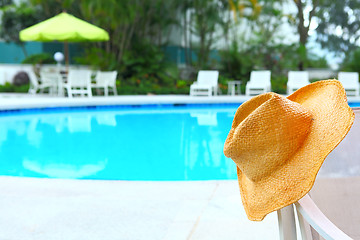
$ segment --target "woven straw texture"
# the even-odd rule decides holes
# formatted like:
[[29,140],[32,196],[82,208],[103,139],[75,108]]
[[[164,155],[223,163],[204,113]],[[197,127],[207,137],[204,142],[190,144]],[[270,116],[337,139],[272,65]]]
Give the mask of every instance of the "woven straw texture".
[[286,98],[274,93],[267,93],[254,97],[240,106],[235,115],[232,126],[224,146],[224,154],[236,163],[239,184],[242,201],[249,220],[260,221],[269,213],[282,208],[297,201],[310,191],[320,168],[327,155],[336,147],[349,131],[354,120],[354,114],[348,105],[345,92],[340,82],[336,80],[325,80],[310,84],[298,90]]

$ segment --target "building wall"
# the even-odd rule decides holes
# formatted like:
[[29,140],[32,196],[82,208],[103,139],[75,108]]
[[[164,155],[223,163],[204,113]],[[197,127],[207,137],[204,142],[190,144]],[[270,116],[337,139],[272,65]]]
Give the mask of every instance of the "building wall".
[[[12,43],[0,42],[0,63],[19,63],[25,58],[24,53],[22,49],[18,44]],[[35,42],[30,42],[25,44],[25,48],[28,54],[29,55],[39,53],[41,53],[43,49],[42,44],[43,43]]]
[[[2,41],[0,44],[0,63],[17,64],[21,63],[25,58],[24,52],[20,46],[14,43],[7,43]],[[52,57],[55,52],[63,52],[63,43],[59,42],[45,42],[47,43],[39,42],[25,42],[25,48],[29,57],[29,55],[44,53],[49,53]],[[70,63],[75,63],[74,58],[81,56],[85,49],[78,43],[74,43],[69,45]]]
[[[163,48],[166,60],[177,64],[178,67],[182,67],[186,66],[185,48],[180,46],[167,46]],[[209,58],[210,62],[213,61],[217,62],[221,60],[220,59],[219,51],[215,49],[210,51]],[[188,53],[192,55],[188,57],[191,58],[191,61],[196,62],[197,60],[197,55],[196,50],[192,50]]]

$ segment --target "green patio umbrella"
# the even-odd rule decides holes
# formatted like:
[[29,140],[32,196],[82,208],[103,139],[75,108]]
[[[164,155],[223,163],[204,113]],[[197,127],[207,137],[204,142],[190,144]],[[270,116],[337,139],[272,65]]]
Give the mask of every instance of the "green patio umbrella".
[[51,18],[27,28],[20,31],[19,36],[21,41],[38,41],[43,42],[56,41],[60,41],[64,42],[64,47],[66,64],[68,65],[68,42],[95,41],[105,41],[109,40],[109,36],[106,31],[96,26],[89,23],[64,12]]

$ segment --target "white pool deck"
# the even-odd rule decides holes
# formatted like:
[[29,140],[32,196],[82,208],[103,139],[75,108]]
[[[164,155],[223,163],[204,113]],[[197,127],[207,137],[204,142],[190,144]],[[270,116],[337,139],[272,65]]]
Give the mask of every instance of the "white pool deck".
[[[252,222],[248,220],[242,206],[237,181],[182,181],[178,182],[77,180],[45,179],[0,176],[0,240],[61,240],[99,239],[106,240],[167,239],[171,240],[182,239],[206,240],[217,239],[279,239],[276,213],[271,213],[261,222]],[[243,102],[248,98],[244,96],[195,97],[170,95],[164,96],[129,96],[78,98],[73,99],[23,94],[0,94],[0,110],[26,108],[107,105],[140,104],[233,103]],[[313,196],[318,204],[326,208],[329,214],[334,217],[333,221],[349,235],[360,239],[358,227],[351,227],[345,211],[350,212],[352,220],[355,215],[359,221],[360,211],[356,203],[360,198],[360,178],[345,174],[334,178],[325,176],[315,183]],[[331,199],[341,207],[335,208],[325,199]],[[338,219],[336,209],[340,209],[342,218]],[[334,188],[341,192],[334,197]],[[360,98],[351,100],[360,102]]]
[[5,177],[0,177],[0,189],[1,193],[0,202],[0,239],[60,239],[75,240],[84,239],[179,239],[278,239],[276,214],[271,214],[262,223],[248,221],[242,207],[236,181],[204,181],[162,182],[66,180]]

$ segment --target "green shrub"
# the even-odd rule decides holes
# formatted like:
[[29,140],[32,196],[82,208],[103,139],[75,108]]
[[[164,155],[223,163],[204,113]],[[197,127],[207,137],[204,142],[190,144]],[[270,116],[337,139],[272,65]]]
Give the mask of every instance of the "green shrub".
[[86,49],[85,52],[84,56],[74,58],[75,62],[79,64],[84,65],[88,65],[97,70],[108,71],[118,70],[119,72],[119,65],[114,54],[113,53],[109,53],[102,49],[93,47],[93,48]]
[[0,92],[15,92],[15,86],[8,82],[7,81],[4,85],[0,85]]
[[14,92],[19,93],[27,93],[29,90],[29,86],[30,88],[29,84],[25,84],[20,86],[15,86],[14,88]]
[[178,88],[184,88],[189,87],[190,83],[189,81],[182,80],[178,80],[176,86]]
[[29,84],[25,84],[20,86],[16,86],[8,82],[7,81],[4,85],[0,85],[0,92],[12,92],[23,93],[27,93],[29,89]]
[[253,60],[254,59],[250,52],[241,52],[236,41],[234,41],[228,50],[223,50],[219,52],[221,57],[220,64],[220,69],[223,75],[233,79],[248,79],[249,75],[255,64]]
[[131,86],[127,85],[125,86],[120,87],[122,88],[118,88],[118,94],[121,95],[145,95],[152,94],[156,95],[169,94],[177,94],[188,95],[189,93],[189,87],[184,87],[180,88],[174,87],[147,87],[141,86],[143,87]]
[[171,74],[167,71],[169,68],[169,63],[165,60],[165,56],[163,51],[158,47],[148,42],[144,41],[136,41],[131,51],[126,51],[123,56],[122,61],[123,72],[122,73],[125,82],[126,80],[133,77],[143,80],[149,79],[155,80],[159,83],[166,84],[175,84],[175,80]]
[[57,63],[55,61],[50,54],[46,53],[39,53],[41,54],[36,54],[30,55],[23,60],[22,63],[25,64],[53,64]]
[[306,63],[306,67],[311,68],[326,68],[330,67],[328,65],[327,59],[325,57],[309,56],[309,57]]
[[273,92],[275,92],[279,94],[286,94],[287,84],[287,77],[282,75],[274,75],[276,76],[272,76],[271,83],[271,87]]
[[360,74],[360,48],[359,48],[346,55],[343,63],[342,64],[341,69],[342,71],[359,72]]

